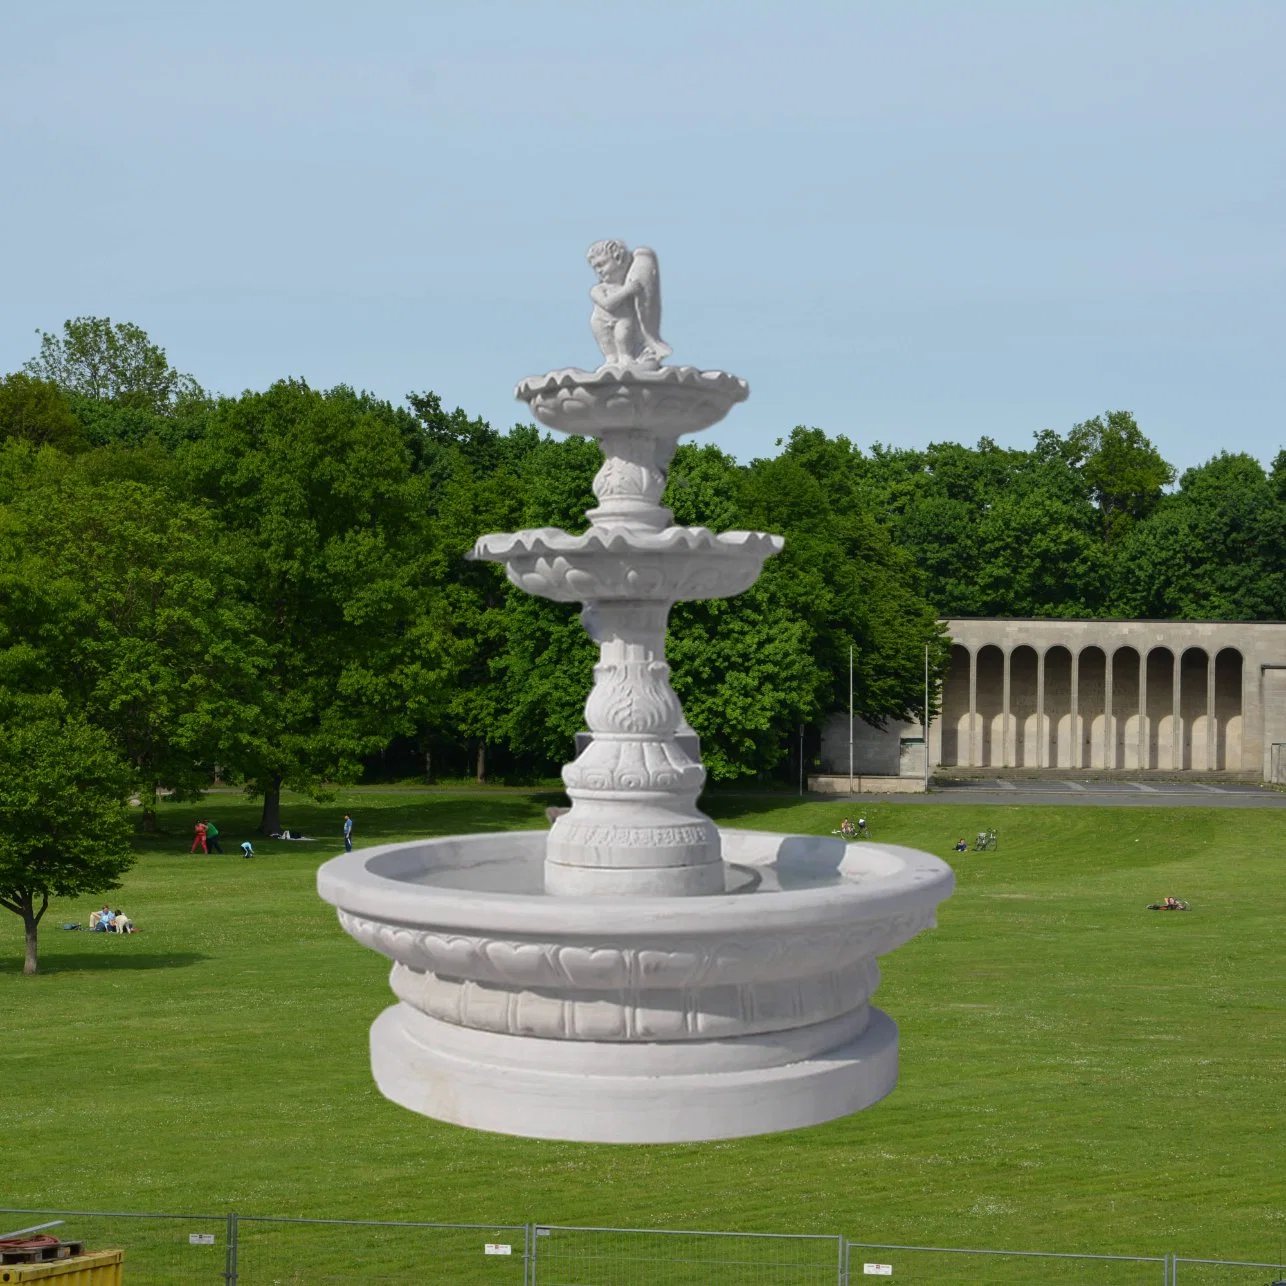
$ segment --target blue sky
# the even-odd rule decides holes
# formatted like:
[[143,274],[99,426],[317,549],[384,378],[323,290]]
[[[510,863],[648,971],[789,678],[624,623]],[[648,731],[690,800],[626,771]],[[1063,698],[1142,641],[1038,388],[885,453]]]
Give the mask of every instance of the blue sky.
[[287,375],[369,388],[394,399],[426,387],[503,427],[523,417],[511,389],[520,376],[597,360],[589,329],[587,243],[612,235],[659,251],[672,360],[732,370],[750,380],[752,399],[709,436],[743,459],[765,453],[797,422],[899,446],[989,436],[1011,446],[1110,408],[1130,408],[1171,461],[1186,467],[1223,448],[1270,458],[1286,443],[1286,75],[1286,4],[1062,0],[848,3],[576,3],[551,0],[151,3],[0,2],[0,162],[8,181],[0,209],[0,370],[14,369],[36,349],[35,331],[82,313],[137,321],[207,387],[231,393]]

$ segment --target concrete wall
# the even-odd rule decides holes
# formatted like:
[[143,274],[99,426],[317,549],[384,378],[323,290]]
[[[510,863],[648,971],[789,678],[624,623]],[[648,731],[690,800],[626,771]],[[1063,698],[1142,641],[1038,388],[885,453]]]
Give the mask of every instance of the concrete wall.
[[[1286,623],[1020,620],[956,619],[945,623],[954,644],[939,717],[930,730],[929,753],[933,766],[951,766],[1117,770],[1220,771],[1268,773],[1272,742],[1286,743]],[[893,762],[893,740],[920,730],[904,724],[877,749],[870,747],[871,761]],[[826,727],[842,726],[842,753],[831,771],[847,771],[847,717],[834,715]]]
[[[878,776],[923,776],[922,728],[919,723],[891,722],[883,729],[876,728],[856,716],[853,722],[853,770],[855,774]],[[820,756],[823,773],[847,777],[849,770],[849,724],[847,712],[830,715],[823,725]]]

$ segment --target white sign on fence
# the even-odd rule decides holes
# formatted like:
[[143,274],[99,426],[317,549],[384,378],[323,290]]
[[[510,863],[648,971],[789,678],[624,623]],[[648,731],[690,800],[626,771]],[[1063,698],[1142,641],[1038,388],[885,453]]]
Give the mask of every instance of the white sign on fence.
[[215,1236],[211,1233],[189,1233],[189,1243],[193,1245],[215,1245]]
[[486,1243],[484,1253],[487,1255],[512,1255],[512,1245],[499,1243]]
[[868,1275],[889,1276],[893,1275],[893,1269],[892,1265],[873,1263],[865,1263],[863,1266],[863,1274]]

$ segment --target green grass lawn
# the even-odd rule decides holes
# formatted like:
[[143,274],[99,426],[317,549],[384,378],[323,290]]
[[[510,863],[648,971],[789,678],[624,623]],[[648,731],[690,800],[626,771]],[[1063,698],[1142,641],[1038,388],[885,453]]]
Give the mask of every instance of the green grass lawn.
[[[316,844],[260,843],[254,863],[234,855],[258,814],[237,796],[215,796],[198,810],[219,820],[228,857],[187,857],[193,807],[168,805],[121,892],[111,895],[143,929],[130,938],[60,932],[61,922],[86,919],[100,898],[52,906],[41,935],[41,975],[21,976],[21,923],[0,914],[0,1205],[42,1208],[210,1212],[841,1233],[855,1240],[1280,1260],[1286,1237],[1286,1019],[1282,969],[1286,818],[1274,811],[881,805],[868,811],[877,838],[947,854],[956,837],[995,824],[1000,851],[954,859],[959,885],[938,926],[887,958],[877,1000],[901,1025],[903,1068],[898,1090],[867,1113],[800,1132],[724,1143],[645,1148],[561,1144],[479,1134],[417,1117],[381,1099],[368,1072],[367,1026],[392,999],[384,960],[348,939],[314,891],[314,869],[337,850],[338,819],[350,808],[360,844],[471,830],[540,827],[547,796],[518,792],[465,794],[353,791],[322,808],[289,798],[287,823],[330,839]],[[826,833],[843,813],[838,805],[716,797],[707,806],[725,822],[763,829]],[[1171,892],[1194,904],[1189,915],[1147,913],[1143,906]]]

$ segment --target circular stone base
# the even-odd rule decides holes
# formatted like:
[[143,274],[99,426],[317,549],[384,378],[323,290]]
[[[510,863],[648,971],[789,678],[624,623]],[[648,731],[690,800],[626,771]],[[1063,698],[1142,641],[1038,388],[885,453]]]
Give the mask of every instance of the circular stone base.
[[471,1128],[521,1136],[581,1142],[628,1143],[675,1143],[755,1135],[810,1126],[860,1111],[890,1093],[897,1081],[898,1041],[895,1022],[873,1006],[863,1033],[838,1048],[782,1066],[742,1071],[643,1075],[610,1075],[541,1069],[480,1060],[458,1049],[458,1030],[400,1003],[383,1012],[371,1028],[372,1069],[378,1086],[385,1097],[415,1112]]

